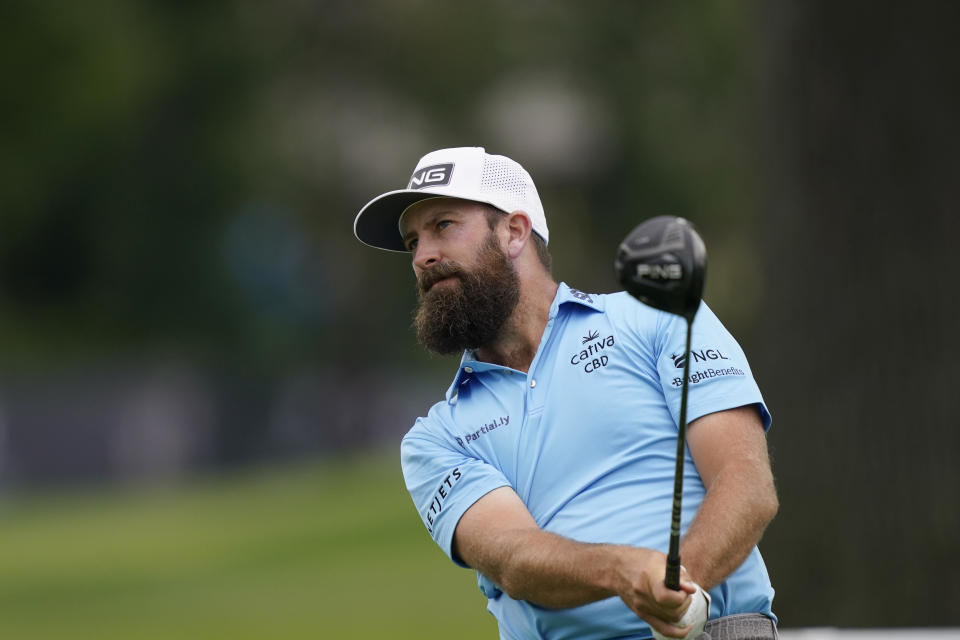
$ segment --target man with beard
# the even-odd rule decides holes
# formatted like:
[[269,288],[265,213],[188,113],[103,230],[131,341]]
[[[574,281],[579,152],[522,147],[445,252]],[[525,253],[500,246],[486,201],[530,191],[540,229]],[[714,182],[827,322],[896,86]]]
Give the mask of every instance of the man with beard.
[[606,638],[693,637],[705,628],[712,638],[774,638],[773,591],[756,544],[778,507],[764,438],[771,419],[740,347],[704,303],[694,323],[684,496],[681,591],[671,591],[664,584],[680,394],[685,326],[682,319],[644,306],[625,294],[587,294],[552,279],[546,219],[532,178],[518,163],[473,147],[430,152],[419,161],[406,188],[384,194],[368,203],[355,218],[354,234],[368,246],[411,253],[419,298],[414,325],[422,346],[439,354],[462,353],[459,368],[445,396],[402,439],[401,458],[406,485],[429,533],[456,564],[473,568],[503,638]]

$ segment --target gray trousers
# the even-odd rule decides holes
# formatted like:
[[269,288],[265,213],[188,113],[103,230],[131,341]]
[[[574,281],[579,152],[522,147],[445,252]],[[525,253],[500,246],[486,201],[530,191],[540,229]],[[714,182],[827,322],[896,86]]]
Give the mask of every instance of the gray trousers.
[[771,618],[760,614],[737,614],[708,621],[705,626],[704,633],[699,636],[697,640],[776,640],[778,636],[775,624]]

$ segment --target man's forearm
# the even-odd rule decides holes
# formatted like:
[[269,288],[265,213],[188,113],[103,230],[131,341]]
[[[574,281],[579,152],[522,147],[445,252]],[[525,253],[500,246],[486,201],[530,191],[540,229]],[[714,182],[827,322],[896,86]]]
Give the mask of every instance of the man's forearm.
[[539,529],[526,529],[502,532],[487,548],[488,552],[478,549],[473,551],[475,568],[493,581],[512,598],[526,600],[548,608],[565,608],[578,606],[613,596],[618,557],[622,550],[614,545],[580,543]]
[[685,571],[681,573],[681,591],[671,591],[664,583],[666,556],[654,550],[618,545],[581,543],[537,529],[504,530],[494,539],[489,558],[473,553],[474,565],[513,598],[528,601],[547,608],[571,608],[617,595],[639,617],[666,637],[682,637],[690,628],[674,626],[684,613],[696,588]]
[[681,571],[681,591],[671,591],[663,582],[666,564],[666,554],[649,549],[618,545],[578,542],[540,529],[516,493],[508,487],[500,487],[483,496],[462,515],[455,531],[452,551],[455,556],[493,581],[512,598],[531,602],[547,608],[571,608],[617,595],[638,616],[659,632],[669,636],[681,637],[687,632],[674,625],[683,615],[696,588],[685,571]]

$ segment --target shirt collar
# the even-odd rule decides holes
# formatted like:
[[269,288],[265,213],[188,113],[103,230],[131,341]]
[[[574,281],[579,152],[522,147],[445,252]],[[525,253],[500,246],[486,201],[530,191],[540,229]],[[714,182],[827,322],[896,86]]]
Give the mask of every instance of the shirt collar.
[[[466,350],[463,354],[456,374],[445,395],[447,402],[454,403],[460,387],[468,382],[472,375],[479,372],[504,369],[502,366],[486,362],[478,361],[473,350]],[[565,283],[561,281],[550,309],[549,318],[555,318],[561,305],[572,303],[586,307],[599,312],[603,312],[602,298],[596,294],[588,294],[570,287]]]
[[570,287],[565,283],[561,281],[551,309],[551,317],[555,316],[557,310],[561,304],[570,303],[578,304],[600,312],[604,310],[602,299],[598,294],[589,294]]
[[446,393],[446,399],[454,403],[460,387],[468,382],[473,375],[480,372],[506,369],[503,366],[487,362],[477,360],[474,350],[466,350],[463,354],[456,374],[451,384]]

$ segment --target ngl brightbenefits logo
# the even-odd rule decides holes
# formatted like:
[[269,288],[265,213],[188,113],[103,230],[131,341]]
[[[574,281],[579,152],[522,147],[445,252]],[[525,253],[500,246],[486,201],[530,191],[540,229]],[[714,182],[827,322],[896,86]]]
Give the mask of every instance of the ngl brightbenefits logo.
[[[712,363],[720,368],[710,367],[691,372],[688,379],[690,384],[696,384],[714,378],[730,376],[744,376],[745,372],[741,369],[721,363],[721,361],[731,360],[718,349],[708,348],[709,349],[691,350],[690,354],[692,358],[691,366],[706,363]],[[676,369],[684,369],[685,359],[682,353],[669,355]],[[678,388],[682,385],[682,377],[678,376],[672,379],[671,385]]]
[[[720,360],[730,360],[717,349],[708,348],[699,350],[701,351],[691,350],[690,353],[693,358],[692,365],[695,365],[699,362],[704,362]],[[682,354],[671,354],[671,358],[676,368],[683,368],[685,361],[684,355]]]

